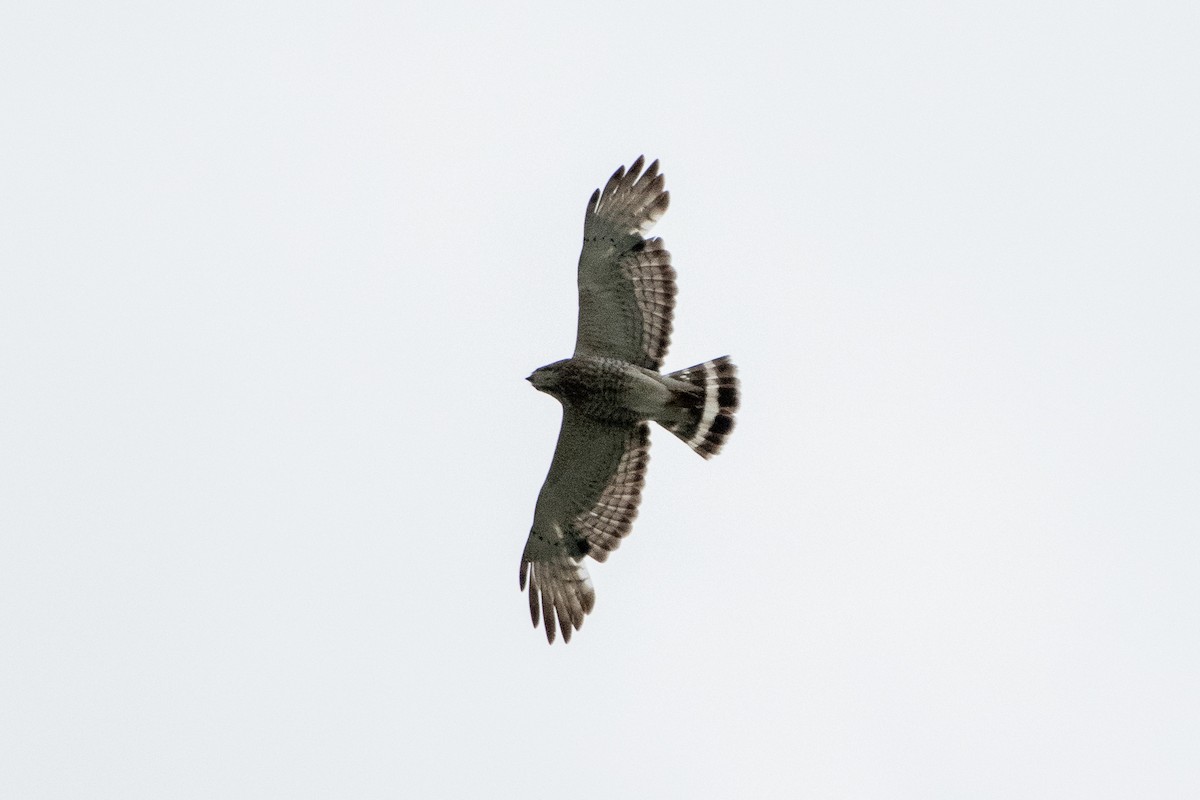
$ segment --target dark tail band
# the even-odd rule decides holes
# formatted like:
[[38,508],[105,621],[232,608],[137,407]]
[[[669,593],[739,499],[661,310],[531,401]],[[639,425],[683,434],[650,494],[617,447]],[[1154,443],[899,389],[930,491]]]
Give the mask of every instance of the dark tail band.
[[706,459],[719,453],[734,426],[734,414],[739,407],[740,393],[737,369],[728,356],[724,356],[665,376],[691,385],[690,391],[678,391],[673,403],[684,411],[683,420],[663,425]]

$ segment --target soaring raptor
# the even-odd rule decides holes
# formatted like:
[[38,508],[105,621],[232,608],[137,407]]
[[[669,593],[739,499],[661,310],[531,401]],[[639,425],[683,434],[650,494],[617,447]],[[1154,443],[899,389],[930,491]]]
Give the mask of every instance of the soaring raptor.
[[579,316],[574,356],[537,369],[528,379],[534,387],[559,399],[564,409],[555,455],[537,501],[532,528],[520,561],[520,587],[528,585],[530,612],[535,628],[543,617],[548,641],[553,644],[558,628],[567,642],[594,606],[595,593],[583,560],[586,555],[602,563],[630,531],[640,500],[648,458],[649,419],[661,424],[706,459],[718,453],[732,429],[740,398],[736,367],[727,356],[664,375],[659,372],[670,338],[676,290],[670,255],[660,238],[642,238],[668,208],[669,198],[656,160],[643,171],[644,157],[637,157],[627,172],[623,166],[589,199],[584,220],[584,240],[578,267]]

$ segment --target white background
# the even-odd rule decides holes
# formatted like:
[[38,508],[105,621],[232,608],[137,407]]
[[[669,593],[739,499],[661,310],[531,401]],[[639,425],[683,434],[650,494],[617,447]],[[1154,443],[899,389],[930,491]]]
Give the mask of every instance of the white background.
[[[1200,795],[1200,14],[1195,3],[1030,3],[590,4],[135,3],[6,5],[0,35],[0,789],[3,798],[525,797],[1192,798]],[[673,203],[658,227],[679,268],[679,304],[669,370],[731,352],[743,374],[744,406],[726,452],[709,463],[657,430],[645,501],[633,534],[607,564],[592,567],[598,606],[571,644],[548,647],[517,588],[517,564],[558,430],[559,407],[522,380],[534,367],[567,356],[574,339],[575,269],[586,198],[615,168],[642,153],[662,159]]]

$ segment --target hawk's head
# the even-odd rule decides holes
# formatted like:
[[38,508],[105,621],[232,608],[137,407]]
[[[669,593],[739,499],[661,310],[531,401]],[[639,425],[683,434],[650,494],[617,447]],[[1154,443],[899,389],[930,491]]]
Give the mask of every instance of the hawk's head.
[[527,379],[537,389],[557,397],[560,397],[560,373],[559,368],[565,360],[541,367],[534,371]]

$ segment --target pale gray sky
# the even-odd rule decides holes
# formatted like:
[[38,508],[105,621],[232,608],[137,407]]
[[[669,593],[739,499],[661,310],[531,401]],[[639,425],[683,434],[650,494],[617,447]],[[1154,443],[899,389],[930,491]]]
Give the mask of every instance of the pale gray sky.
[[[937,3],[705,4],[211,3],[42,3],[6,8],[0,30],[0,797],[13,798],[643,798],[1195,798],[1200,792],[1200,35],[1195,3]],[[516,568],[558,429],[559,406],[522,380],[535,367],[568,355],[574,339],[575,268],[587,195],[639,152],[662,161],[673,203],[656,230],[673,253],[681,286],[670,370],[731,352],[743,374],[744,404],[727,450],[709,463],[657,430],[642,516],[609,563],[592,567],[598,606],[569,646],[550,647],[530,623]]]

